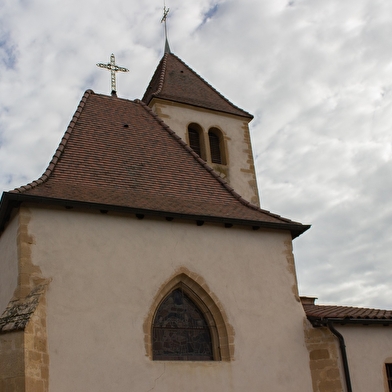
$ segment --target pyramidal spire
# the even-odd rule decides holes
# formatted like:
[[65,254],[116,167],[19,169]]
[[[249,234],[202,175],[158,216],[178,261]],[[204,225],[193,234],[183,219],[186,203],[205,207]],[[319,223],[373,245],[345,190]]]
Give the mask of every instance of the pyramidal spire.
[[169,12],[170,8],[166,8],[166,6],[164,2],[163,15],[163,16],[161,20],[161,23],[164,23],[165,41],[164,53],[171,53],[170,47],[169,45],[167,31],[167,16]]

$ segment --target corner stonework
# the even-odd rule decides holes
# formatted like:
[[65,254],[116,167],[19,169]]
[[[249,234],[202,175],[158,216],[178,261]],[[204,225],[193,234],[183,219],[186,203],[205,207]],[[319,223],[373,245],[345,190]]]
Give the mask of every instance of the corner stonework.
[[47,344],[46,323],[46,293],[44,292],[41,296],[39,303],[24,331],[24,344],[25,366],[26,388],[26,392],[48,392],[49,376],[49,357]]
[[339,364],[338,347],[335,336],[325,327],[314,328],[306,318],[304,321],[305,341],[309,352],[310,366],[313,388],[313,392],[343,392],[343,388],[341,378],[341,372]]
[[22,206],[18,213],[18,228],[16,241],[17,245],[18,269],[18,284],[13,296],[6,309],[0,318],[0,365],[0,392],[47,392],[49,380],[49,358],[47,344],[46,321],[46,291],[49,283],[48,279],[43,278],[40,268],[32,263],[31,252],[34,239],[28,232],[28,227],[31,217],[30,211]]
[[244,176],[248,176],[248,183],[249,187],[253,192],[250,202],[255,205],[260,206],[259,193],[258,193],[256,173],[252,147],[250,132],[248,123],[244,122],[242,127],[243,131],[244,139],[244,144],[248,146],[243,152],[247,155],[247,162],[246,160],[248,166],[240,169]]

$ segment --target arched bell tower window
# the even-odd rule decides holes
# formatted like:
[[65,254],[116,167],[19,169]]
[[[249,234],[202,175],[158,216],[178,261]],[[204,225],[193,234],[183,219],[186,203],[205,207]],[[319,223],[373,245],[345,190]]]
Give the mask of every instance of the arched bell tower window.
[[210,148],[211,156],[211,161],[212,163],[221,164],[226,164],[225,153],[224,149],[223,136],[220,130],[216,128],[210,128],[209,132],[208,133]]
[[197,154],[203,159],[206,160],[205,155],[203,137],[203,133],[202,129],[199,125],[195,123],[191,123],[188,127],[188,137],[189,145],[194,151]]
[[183,360],[195,361],[212,360],[214,359],[211,333],[210,328],[202,312],[194,302],[183,291],[180,287],[173,290],[161,303],[155,315],[153,323],[153,338],[152,342],[153,356],[154,360]]

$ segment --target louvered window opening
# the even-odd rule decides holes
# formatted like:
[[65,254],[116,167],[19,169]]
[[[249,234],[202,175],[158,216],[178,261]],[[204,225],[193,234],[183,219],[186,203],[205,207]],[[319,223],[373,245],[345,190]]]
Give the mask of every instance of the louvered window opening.
[[190,146],[194,151],[196,153],[201,157],[201,146],[199,133],[195,130],[190,128],[189,130],[188,128],[189,140],[189,144]]
[[202,313],[189,297],[179,288],[174,290],[160,305],[154,319],[153,328],[153,360],[169,360],[196,361],[213,360],[212,342],[209,327]]
[[386,364],[386,369],[387,379],[389,390],[389,392],[392,392],[392,364]]
[[210,132],[209,133],[209,137],[211,156],[211,160],[213,163],[222,164],[221,152],[220,147],[220,143],[219,136],[214,133]]

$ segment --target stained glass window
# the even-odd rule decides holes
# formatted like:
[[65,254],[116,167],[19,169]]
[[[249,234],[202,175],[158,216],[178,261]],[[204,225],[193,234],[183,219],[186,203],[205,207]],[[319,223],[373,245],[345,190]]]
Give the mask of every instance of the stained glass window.
[[153,324],[153,360],[187,360],[191,361],[204,360],[213,360],[211,335],[209,327],[201,311],[185,293],[179,288],[174,290],[165,299],[158,308]]

